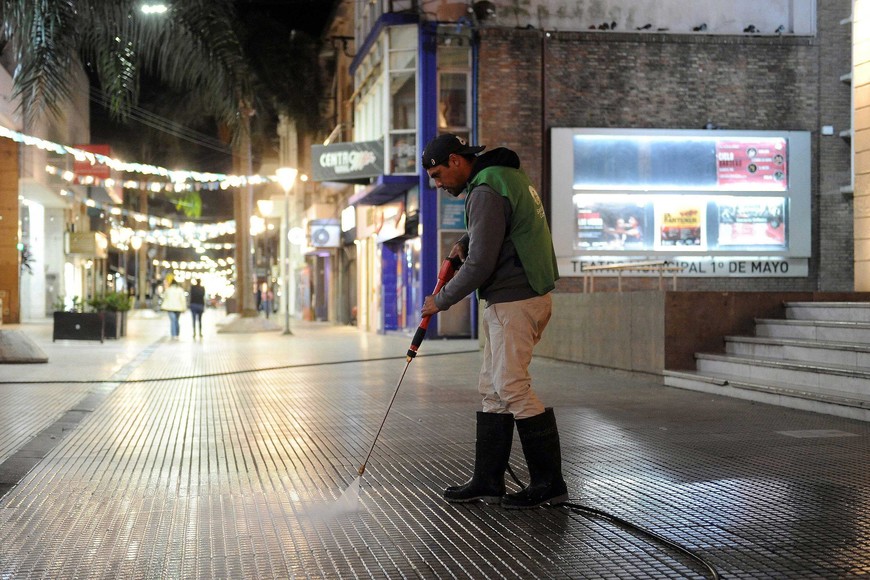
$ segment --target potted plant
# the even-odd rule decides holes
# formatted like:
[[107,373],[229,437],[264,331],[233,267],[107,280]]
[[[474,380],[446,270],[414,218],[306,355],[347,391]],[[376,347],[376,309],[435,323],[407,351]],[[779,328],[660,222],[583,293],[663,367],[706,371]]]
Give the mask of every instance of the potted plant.
[[103,314],[105,336],[108,338],[120,338],[126,336],[126,313],[130,308],[130,300],[127,294],[122,292],[109,292],[103,295],[94,297],[88,300],[88,304],[94,311]]
[[120,323],[119,332],[120,337],[126,337],[127,317],[127,312],[131,309],[132,303],[131,297],[126,292],[109,292],[104,297],[107,311],[116,312],[118,317],[118,322]]
[[53,340],[62,339],[85,340],[98,340],[102,343],[105,337],[103,314],[98,312],[85,312],[81,300],[77,296],[72,298],[69,303],[62,297],[55,301],[53,316]]

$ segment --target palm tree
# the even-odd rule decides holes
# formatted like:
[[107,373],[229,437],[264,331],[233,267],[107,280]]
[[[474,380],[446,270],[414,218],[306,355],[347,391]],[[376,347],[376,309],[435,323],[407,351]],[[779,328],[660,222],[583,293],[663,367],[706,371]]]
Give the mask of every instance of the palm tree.
[[[253,102],[250,76],[234,26],[235,12],[232,0],[175,0],[164,14],[146,14],[140,10],[141,0],[0,0],[2,21],[1,40],[11,45],[14,59],[13,86],[27,124],[46,113],[60,115],[62,103],[70,98],[72,71],[81,61],[93,72],[108,102],[111,113],[122,120],[139,99],[141,75],[148,74],[174,88],[195,92],[207,111],[231,131],[241,157],[240,167],[250,167],[250,141],[248,112]],[[247,234],[247,216],[237,214],[237,282],[249,279],[250,240]],[[244,283],[237,283],[239,302],[243,312],[253,312],[253,298],[244,289]],[[241,208],[250,205],[250,188],[240,188]]]
[[283,23],[262,12],[251,9],[240,22],[239,35],[243,44],[246,61],[252,74],[257,113],[256,119],[274,129],[279,113],[295,120],[300,130],[315,132],[322,128],[321,101],[323,93],[321,71],[319,64],[320,41],[304,31],[290,29]]
[[238,112],[241,104],[251,101],[250,79],[234,27],[234,9],[232,0],[175,0],[165,14],[147,14],[141,11],[139,0],[1,0],[3,40],[12,44],[15,61],[13,76],[15,96],[20,97],[26,120],[32,120],[48,111],[57,115],[61,103],[70,97],[70,74],[79,59],[92,69],[108,100],[111,112],[121,119],[138,100],[141,74],[148,73],[173,87],[194,90],[202,96],[211,113],[230,127],[240,128]]

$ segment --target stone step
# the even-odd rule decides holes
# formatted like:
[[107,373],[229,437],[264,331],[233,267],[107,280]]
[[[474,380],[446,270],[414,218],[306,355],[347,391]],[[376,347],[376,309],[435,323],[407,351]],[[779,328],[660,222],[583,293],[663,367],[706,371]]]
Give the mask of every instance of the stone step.
[[815,363],[796,360],[781,360],[742,356],[697,353],[696,357],[697,369],[700,374],[713,376],[722,375],[734,377],[753,384],[775,384],[788,385],[796,389],[820,395],[829,395],[836,394],[861,399],[870,397],[870,370],[828,363]]
[[778,319],[756,319],[756,336],[761,337],[828,341],[829,342],[843,342],[865,344],[870,344],[870,323],[841,321],[784,320]]
[[870,421],[870,302],[786,302],[786,319],[756,319],[754,337],[725,336],[725,354],[695,353],[696,371],[664,371],[664,385],[707,392]]
[[793,320],[833,321],[870,323],[870,303],[866,302],[786,302],[786,318]]
[[778,383],[770,381],[756,382],[748,380],[743,377],[720,374],[701,373],[697,371],[664,371],[663,378],[666,386],[749,400],[774,405],[866,421],[870,421],[870,396],[835,392],[821,393],[785,383]]
[[726,353],[735,356],[782,360],[797,360],[806,362],[827,363],[853,368],[859,368],[870,370],[870,344],[759,337],[729,336],[725,338],[726,344]]

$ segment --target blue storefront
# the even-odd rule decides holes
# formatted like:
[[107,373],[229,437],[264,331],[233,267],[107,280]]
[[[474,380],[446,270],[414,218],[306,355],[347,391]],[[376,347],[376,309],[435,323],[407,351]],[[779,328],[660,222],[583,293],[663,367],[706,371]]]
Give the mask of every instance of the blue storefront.
[[[318,181],[341,181],[359,184],[347,205],[355,208],[357,240],[359,327],[376,332],[411,331],[419,324],[418,314],[424,296],[434,288],[441,261],[464,230],[464,203],[434,189],[418,161],[421,147],[437,134],[449,132],[472,138],[474,131],[473,67],[474,53],[470,32],[454,24],[448,27],[420,21],[412,14],[386,13],[372,19],[352,63],[354,124],[354,142],[315,146],[312,152],[313,178]],[[473,299],[469,298],[432,320],[429,336],[466,337],[475,335]]]

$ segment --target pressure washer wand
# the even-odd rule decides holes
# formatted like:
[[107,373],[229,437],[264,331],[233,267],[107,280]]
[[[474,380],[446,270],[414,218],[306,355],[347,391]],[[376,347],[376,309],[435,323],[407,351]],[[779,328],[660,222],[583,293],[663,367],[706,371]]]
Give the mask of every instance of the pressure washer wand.
[[[423,317],[416,331],[406,357],[406,364],[396,386],[381,424],[376,434],[365,460],[358,470],[360,477],[364,474],[368,462],[394,402],[411,361],[417,356],[417,352],[424,338],[432,315]],[[457,257],[452,257],[443,260],[438,276],[438,280],[432,294],[437,294],[452,278],[463,262]]]

